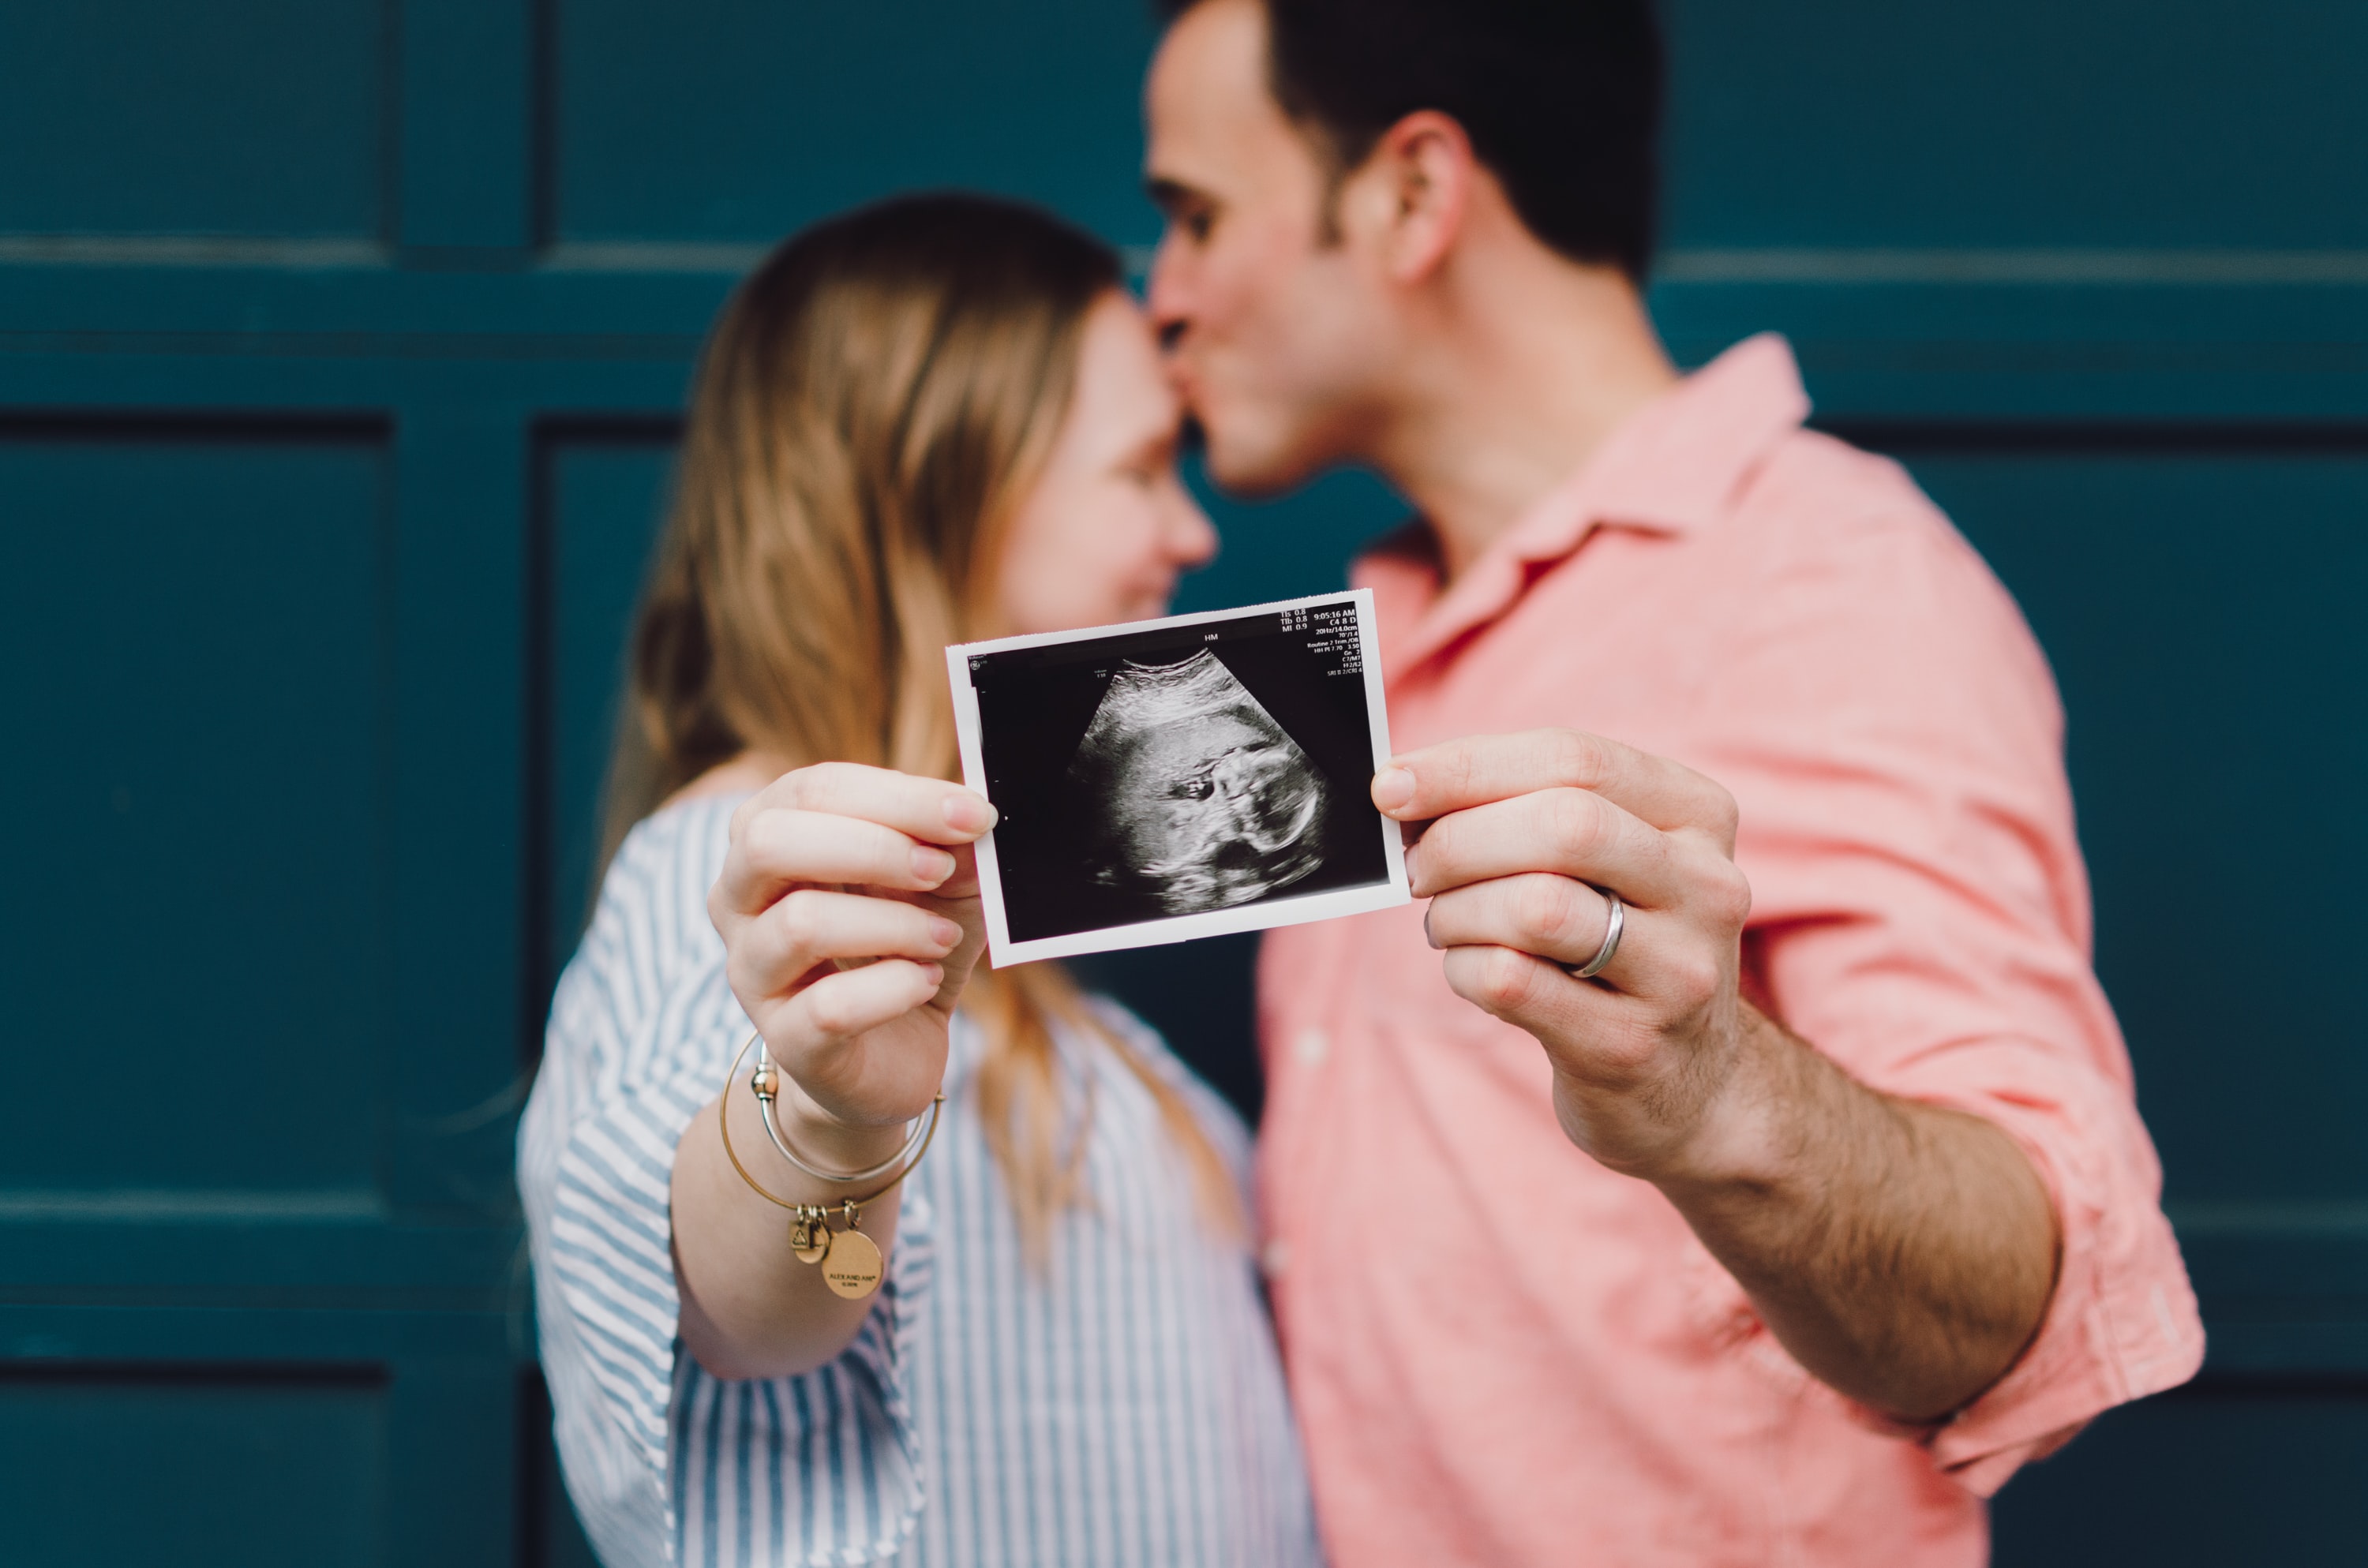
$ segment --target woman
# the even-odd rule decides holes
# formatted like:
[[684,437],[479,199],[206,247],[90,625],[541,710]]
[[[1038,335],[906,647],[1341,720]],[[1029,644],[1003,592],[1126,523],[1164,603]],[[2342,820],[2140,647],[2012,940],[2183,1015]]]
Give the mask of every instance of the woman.
[[[611,785],[622,835],[590,928],[562,980],[520,1142],[546,1367],[571,1494],[609,1563],[1293,1563],[1315,1560],[1305,1483],[1243,1233],[1244,1129],[1151,1035],[1115,1006],[1081,1001],[1054,969],[973,970],[984,940],[970,848],[993,810],[956,785],[947,642],[1153,616],[1214,539],[1173,472],[1178,408],[1108,247],[1031,210],[973,198],[892,201],[824,224],[784,245],[744,284],[714,329],[695,392],[676,504],[634,638],[633,709]],[[908,1176],[848,1219],[841,1205],[879,1185],[837,1178],[895,1165],[911,1128],[936,1132]],[[777,1072],[769,1133],[746,1067],[724,1082],[754,1019]],[[808,1261],[862,1256],[867,1242],[886,1256],[877,1290]]]

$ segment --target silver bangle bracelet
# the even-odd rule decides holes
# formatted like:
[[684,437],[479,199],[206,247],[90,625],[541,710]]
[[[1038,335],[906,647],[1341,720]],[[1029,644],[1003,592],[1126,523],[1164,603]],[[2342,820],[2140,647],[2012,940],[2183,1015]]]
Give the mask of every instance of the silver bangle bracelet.
[[759,1105],[760,1118],[766,1133],[777,1151],[794,1167],[814,1179],[834,1184],[859,1184],[878,1179],[915,1158],[932,1134],[943,1102],[940,1094],[922,1118],[916,1118],[905,1143],[895,1154],[871,1167],[857,1172],[835,1172],[813,1165],[792,1149],[777,1124],[774,1108],[779,1087],[779,1071],[760,1036],[750,1042],[757,1045],[757,1060],[751,1085]]

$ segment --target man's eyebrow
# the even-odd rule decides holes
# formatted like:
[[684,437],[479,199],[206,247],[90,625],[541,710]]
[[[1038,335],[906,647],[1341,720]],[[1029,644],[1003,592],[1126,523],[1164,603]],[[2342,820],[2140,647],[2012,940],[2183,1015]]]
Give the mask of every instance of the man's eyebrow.
[[1207,199],[1204,193],[1187,184],[1170,176],[1152,176],[1145,180],[1145,190],[1150,200],[1165,213],[1172,213],[1183,207]]

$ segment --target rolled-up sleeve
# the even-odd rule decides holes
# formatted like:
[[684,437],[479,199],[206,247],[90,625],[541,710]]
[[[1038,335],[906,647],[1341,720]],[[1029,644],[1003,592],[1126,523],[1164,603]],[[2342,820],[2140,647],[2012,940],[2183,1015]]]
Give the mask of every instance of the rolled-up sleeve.
[[2062,1238],[2057,1282],[2040,1332],[2002,1381],[1923,1438],[1946,1474],[1983,1496],[2107,1407],[2185,1381],[2201,1365],[2203,1332],[2178,1247],[2160,1207],[2160,1165],[2136,1108],[2131,1066],[2114,1017],[2091,968],[2089,892],[2062,763],[2062,720],[2050,671],[2010,600],[1971,551],[1902,481],[1906,510],[1868,520],[1849,553],[1794,563],[1760,626],[1753,708],[1728,714],[1719,752],[1700,764],[1736,790],[1744,822],[1736,853],[1755,892],[1748,956],[1756,985],[1785,1024],[1875,1089],[1982,1116],[2025,1150],[2053,1199]]
[[[608,1568],[705,1559],[710,1521],[697,1504],[717,1467],[734,1466],[788,1478],[778,1491],[767,1486],[789,1562],[849,1564],[890,1557],[910,1538],[923,1505],[923,1474],[906,1372],[931,1270],[933,1220],[919,1194],[905,1197],[887,1278],[856,1340],[831,1364],[798,1378],[721,1383],[680,1350],[670,1221],[671,1165],[686,1128],[713,1093],[745,1023],[718,974],[689,973],[640,949],[666,927],[637,906],[635,877],[662,847],[629,842],[611,874],[599,915],[556,994],[544,1062],[520,1126],[518,1171],[533,1266],[540,1346],[564,1473],[580,1517]],[[676,869],[660,866],[648,885],[664,892]]]

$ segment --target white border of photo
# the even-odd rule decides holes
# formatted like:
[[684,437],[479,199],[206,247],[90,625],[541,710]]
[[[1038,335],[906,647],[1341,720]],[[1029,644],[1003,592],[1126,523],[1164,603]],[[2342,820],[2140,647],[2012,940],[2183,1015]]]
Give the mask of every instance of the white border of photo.
[[[1232,908],[1144,921],[1017,942],[1009,935],[994,833],[978,842],[976,850],[992,967],[1159,945],[1361,914],[1410,903],[1400,825],[1375,811],[1376,831],[1383,835],[1386,881],[1296,896],[1271,897]],[[1083,642],[1304,608],[1354,605],[1374,769],[1391,756],[1372,592],[1355,589],[1269,603],[1070,631],[1033,634],[950,646],[946,649],[965,786],[989,798],[983,756],[982,722],[969,662],[974,656],[1031,648]]]

